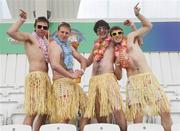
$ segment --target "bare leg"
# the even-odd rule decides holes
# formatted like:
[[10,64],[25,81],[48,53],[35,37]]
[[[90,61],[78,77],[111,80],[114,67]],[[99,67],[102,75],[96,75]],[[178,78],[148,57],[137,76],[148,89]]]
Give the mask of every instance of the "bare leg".
[[134,120],[134,123],[142,123],[143,121],[143,116],[141,116],[141,114],[137,112]]
[[62,122],[68,124],[70,120],[71,119],[66,119]]
[[86,118],[82,118],[81,116],[80,123],[80,131],[83,131],[85,125],[90,123],[90,120],[92,119]]
[[113,112],[115,119],[116,122],[119,126],[121,130],[122,131],[127,131],[127,123],[123,110],[118,111],[120,110],[117,110],[113,111]]
[[100,117],[100,106],[99,99],[99,95],[97,92],[95,102],[95,108],[96,116],[98,123],[107,123],[107,117]]
[[161,119],[161,123],[165,131],[171,131],[172,121],[171,117],[169,112],[161,112],[160,115]]
[[34,120],[36,116],[37,115],[26,115],[23,123],[25,125],[30,125],[32,128]]
[[34,129],[35,127],[34,131],[39,131],[39,130],[41,126],[41,125],[45,124],[47,116],[48,115],[38,115],[37,121],[36,121],[35,125]]

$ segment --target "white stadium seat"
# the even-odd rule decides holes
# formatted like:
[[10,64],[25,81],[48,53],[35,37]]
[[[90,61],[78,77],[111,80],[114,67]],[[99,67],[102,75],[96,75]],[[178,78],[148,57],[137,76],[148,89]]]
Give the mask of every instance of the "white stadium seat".
[[126,131],[164,131],[163,127],[161,125],[157,124],[151,124],[140,123],[136,124],[132,124],[128,125],[128,130]]
[[40,131],[76,131],[77,130],[75,125],[69,124],[45,124],[47,125],[42,125],[40,129]]
[[120,131],[120,130],[119,126],[114,124],[109,124],[102,123],[98,124],[91,124],[85,125],[84,130],[85,131]]
[[31,126],[27,125],[5,125],[3,126],[2,127],[2,131],[32,131],[32,130]]
[[171,130],[172,131],[180,131],[180,124],[173,124]]

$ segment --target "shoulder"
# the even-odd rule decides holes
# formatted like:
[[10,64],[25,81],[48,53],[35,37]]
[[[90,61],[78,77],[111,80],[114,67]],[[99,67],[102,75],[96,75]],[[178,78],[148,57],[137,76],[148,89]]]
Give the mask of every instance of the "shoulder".
[[61,47],[56,43],[57,42],[53,40],[49,42],[48,47],[49,48],[54,49],[58,49],[59,50],[60,49],[61,51]]
[[53,46],[54,47],[58,46],[58,45],[55,40],[51,40],[49,43],[49,46]]

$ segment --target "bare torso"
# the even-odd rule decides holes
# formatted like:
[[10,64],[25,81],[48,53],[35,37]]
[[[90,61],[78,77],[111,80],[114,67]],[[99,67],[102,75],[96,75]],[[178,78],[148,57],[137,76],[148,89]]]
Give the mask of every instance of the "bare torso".
[[93,75],[98,75],[106,73],[110,73],[114,72],[113,64],[114,62],[114,55],[113,51],[114,53],[114,47],[112,42],[107,48],[102,59],[98,62],[93,62],[93,66],[92,75],[95,76]]
[[135,44],[131,43],[133,44],[129,44],[128,47],[128,52],[129,60],[128,67],[126,68],[128,76],[129,76],[141,73],[150,72],[151,72],[151,70],[146,60],[145,56],[142,51],[138,44],[137,43]]
[[29,72],[36,71],[48,72],[48,65],[45,61],[44,57],[40,48],[37,40],[31,36],[31,41],[26,41],[25,45],[24,43],[25,51],[25,52],[27,56],[29,64]]
[[[59,45],[55,44],[54,43],[55,48],[58,48],[59,52],[63,52],[60,54],[60,60],[59,65],[60,63],[61,67],[62,65],[65,70],[66,68],[64,64],[64,60],[63,51],[61,47]],[[53,80],[60,79],[60,78],[64,78],[66,76],[64,76],[60,73],[54,70],[52,71],[53,75]],[[73,70],[69,70],[69,72],[73,72]]]

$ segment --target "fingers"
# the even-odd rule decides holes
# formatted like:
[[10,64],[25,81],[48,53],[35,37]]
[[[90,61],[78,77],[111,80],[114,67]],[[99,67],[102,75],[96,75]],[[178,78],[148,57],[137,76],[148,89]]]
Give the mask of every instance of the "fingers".
[[139,1],[134,8],[134,12],[136,16],[138,16],[140,11],[140,8],[138,7],[139,3]]
[[130,26],[132,22],[128,19],[128,21],[127,19],[124,23],[124,25],[129,26]]
[[19,8],[20,12],[19,16],[24,19],[28,18],[27,17],[27,13],[21,9],[20,10]]
[[135,5],[135,8],[138,8],[139,2]]
[[22,12],[20,13],[28,14],[26,12],[21,9],[18,9]]

